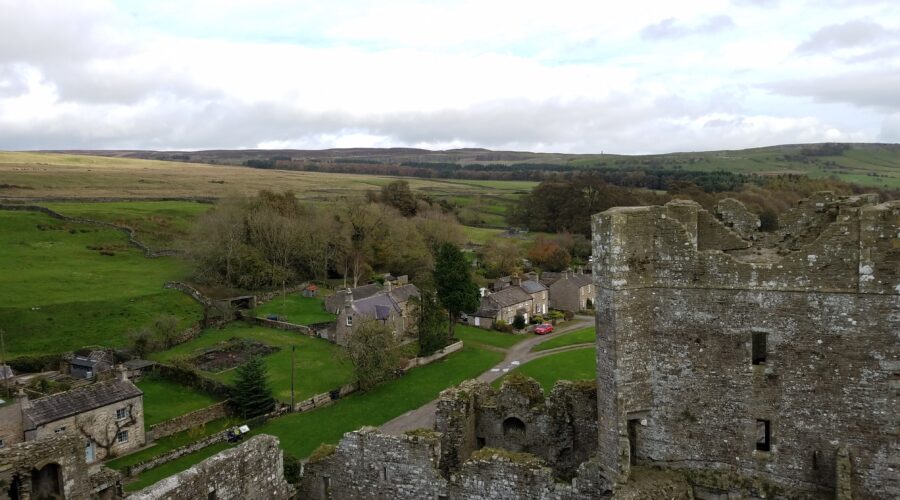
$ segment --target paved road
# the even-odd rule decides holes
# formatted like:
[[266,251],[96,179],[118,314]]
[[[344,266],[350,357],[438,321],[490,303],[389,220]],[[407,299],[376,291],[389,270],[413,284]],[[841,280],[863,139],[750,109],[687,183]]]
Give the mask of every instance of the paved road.
[[[533,335],[509,349],[504,351],[506,355],[503,361],[494,367],[475,378],[480,381],[491,383],[504,375],[512,369],[531,360],[565,351],[593,347],[593,343],[578,344],[536,352],[531,352],[532,347],[550,340],[564,333],[593,325],[595,318],[586,316],[577,316],[575,320],[550,335],[542,336]],[[399,416],[381,426],[380,431],[389,434],[398,435],[408,430],[420,428],[433,428],[434,424],[437,399],[436,399],[416,409]]]

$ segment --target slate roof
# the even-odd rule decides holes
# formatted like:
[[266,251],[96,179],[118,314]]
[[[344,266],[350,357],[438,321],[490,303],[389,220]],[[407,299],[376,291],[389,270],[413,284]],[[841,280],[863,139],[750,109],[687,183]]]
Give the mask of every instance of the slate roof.
[[136,359],[123,362],[124,367],[130,370],[142,369],[151,366],[155,366],[158,362],[148,360],[140,359]]
[[142,391],[129,381],[114,380],[105,382],[100,382],[31,401],[31,407],[24,410],[26,415],[35,427],[58,420],[143,395]]
[[399,287],[394,287],[389,293],[394,300],[399,303],[407,302],[411,297],[419,297],[420,294],[418,289],[415,285],[411,284],[407,284]]
[[523,281],[520,286],[524,291],[530,294],[539,293],[548,289],[542,284],[536,281],[529,280],[527,281]]
[[488,296],[488,298],[500,307],[507,307],[532,300],[532,297],[521,288],[517,286],[503,289]]
[[388,318],[392,311],[400,313],[400,307],[390,295],[386,293],[382,293],[359,300],[354,300],[352,306],[354,312],[361,315],[383,320]]
[[[346,290],[341,290],[330,296],[324,298],[324,302],[326,310],[335,314],[339,313],[344,304],[344,299],[346,295]],[[382,290],[378,284],[373,283],[370,284],[351,289],[352,296],[354,301],[370,297]]]
[[563,277],[565,273],[555,272],[542,272],[539,279],[541,283],[548,287]]
[[552,285],[555,286],[569,286],[573,285],[578,288],[581,288],[592,284],[592,276],[585,274],[575,274],[564,278],[562,278]]

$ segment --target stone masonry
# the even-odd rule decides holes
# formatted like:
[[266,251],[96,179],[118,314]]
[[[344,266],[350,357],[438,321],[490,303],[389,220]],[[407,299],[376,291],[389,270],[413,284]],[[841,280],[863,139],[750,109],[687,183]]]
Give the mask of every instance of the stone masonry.
[[23,500],[42,498],[56,498],[85,499],[91,497],[91,483],[88,476],[84,450],[84,439],[69,435],[60,435],[37,441],[26,442],[0,449],[0,500],[18,499]]
[[730,493],[751,497],[852,497],[856,499],[900,497],[897,381],[900,376],[900,201],[878,204],[872,195],[843,198],[822,192],[781,216],[777,233],[754,233],[755,223],[730,202],[731,229],[693,202],[679,201],[656,207],[615,208],[593,217],[594,275],[597,288],[597,375],[599,431],[598,459],[606,477],[620,484],[628,479],[632,465],[653,465],[679,470],[692,482],[699,497],[713,498]]
[[133,500],[145,500],[168,499],[178,500],[199,499],[233,500],[254,499],[280,500],[292,498],[294,493],[293,488],[285,480],[283,473],[283,455],[277,438],[267,435],[258,435],[233,448],[219,453],[185,471],[162,480],[127,497]]

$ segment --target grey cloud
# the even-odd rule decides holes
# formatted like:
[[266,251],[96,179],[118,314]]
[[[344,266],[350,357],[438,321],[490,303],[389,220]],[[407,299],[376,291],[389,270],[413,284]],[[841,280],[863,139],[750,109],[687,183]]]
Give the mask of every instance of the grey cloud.
[[878,139],[879,141],[896,143],[900,143],[900,112],[887,115],[882,124]]
[[814,78],[789,80],[767,84],[762,87],[778,94],[797,97],[809,97],[819,102],[830,103],[845,103],[861,107],[867,107],[886,110],[900,110],[900,68],[887,68],[878,70],[854,72],[833,76]]
[[843,49],[868,46],[888,39],[898,37],[899,33],[885,28],[876,22],[865,20],[853,20],[845,23],[827,26],[816,31],[805,41],[796,48],[797,52],[808,54],[826,52]]
[[650,40],[680,38],[694,35],[713,34],[733,28],[735,25],[732,19],[726,15],[719,15],[707,19],[698,24],[690,25],[682,23],[674,18],[667,18],[657,23],[644,27],[641,31],[642,38]]

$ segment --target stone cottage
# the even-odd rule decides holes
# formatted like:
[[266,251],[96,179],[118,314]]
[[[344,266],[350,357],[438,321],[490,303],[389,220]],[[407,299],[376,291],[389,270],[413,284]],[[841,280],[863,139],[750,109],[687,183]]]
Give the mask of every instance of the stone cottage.
[[511,324],[514,320],[516,315],[522,315],[526,321],[535,316],[546,314],[549,310],[549,291],[544,285],[535,280],[522,281],[519,277],[511,277],[512,285],[482,297],[479,309],[474,313],[467,315],[467,323],[473,326],[490,329],[496,321],[504,321]]
[[[77,436],[83,440],[82,451],[88,463],[123,454],[143,446],[145,442],[142,391],[124,377],[113,380],[98,382],[61,393],[29,401],[23,397],[17,403],[19,410],[18,415],[7,415],[19,420],[25,442],[63,434]],[[4,420],[4,427],[12,424]]]
[[593,306],[595,291],[592,276],[578,273],[573,273],[566,271],[549,285],[550,307],[554,309],[565,311],[578,312],[587,309],[589,305]]
[[334,331],[328,333],[333,337],[329,339],[340,345],[346,346],[355,329],[365,322],[374,320],[389,326],[397,336],[401,336],[409,332],[414,325],[411,315],[412,306],[410,299],[419,296],[419,291],[415,285],[407,284],[395,287],[389,280],[384,288],[362,298],[357,298],[353,293],[356,289],[344,291],[341,295],[344,301],[342,307],[336,310],[337,318],[335,324]]

